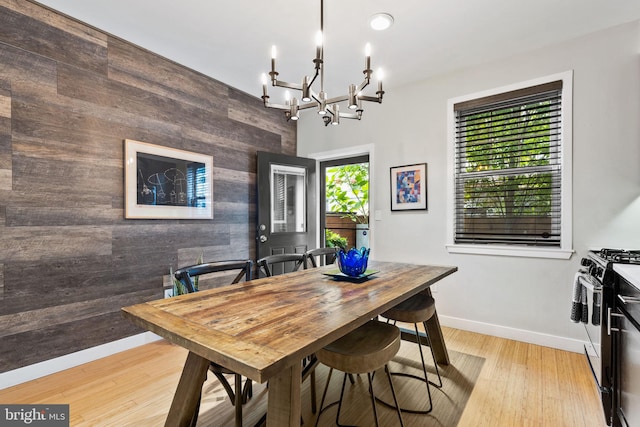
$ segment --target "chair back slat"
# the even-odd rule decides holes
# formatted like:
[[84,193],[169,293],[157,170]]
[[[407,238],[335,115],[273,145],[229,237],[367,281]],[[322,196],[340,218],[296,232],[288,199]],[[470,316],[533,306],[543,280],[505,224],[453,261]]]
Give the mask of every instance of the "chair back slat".
[[183,284],[188,292],[191,293],[196,291],[193,281],[194,277],[212,273],[236,270],[239,270],[238,274],[230,284],[236,284],[244,277],[246,282],[251,280],[253,263],[252,260],[231,260],[227,261],[222,261],[205,263],[184,267],[175,271],[174,276],[177,279]]
[[[257,261],[258,271],[258,275],[261,272],[268,277],[275,276],[274,265],[281,265],[283,269],[283,273],[299,270],[301,266],[305,264],[306,256],[302,253],[291,253],[287,254],[280,254],[272,255],[262,258]],[[290,271],[286,269],[287,265],[294,265]]]
[[[305,268],[307,268],[310,261],[312,267],[315,268],[320,265],[324,265],[333,263],[335,259],[335,255],[337,251],[337,248],[328,247],[319,248],[310,250],[304,253],[308,262],[305,262]],[[315,261],[317,256],[319,258],[319,262]]]

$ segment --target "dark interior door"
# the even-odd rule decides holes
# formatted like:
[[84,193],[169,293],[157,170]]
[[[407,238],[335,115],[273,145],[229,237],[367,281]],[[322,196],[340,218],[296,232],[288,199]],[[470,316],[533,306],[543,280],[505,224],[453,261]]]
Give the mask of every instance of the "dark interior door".
[[307,250],[315,247],[316,233],[316,202],[315,185],[316,181],[315,160],[266,152],[257,152],[258,221],[257,246],[257,259],[270,255],[286,253],[302,253]]

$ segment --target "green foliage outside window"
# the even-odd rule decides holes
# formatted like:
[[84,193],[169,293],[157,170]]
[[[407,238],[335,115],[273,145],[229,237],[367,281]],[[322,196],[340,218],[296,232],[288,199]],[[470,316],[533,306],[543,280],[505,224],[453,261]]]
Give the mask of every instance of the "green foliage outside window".
[[544,216],[550,214],[552,205],[552,174],[547,170],[541,170],[539,166],[548,166],[552,163],[551,138],[550,113],[554,107],[548,100],[535,103],[475,114],[466,117],[465,122],[466,161],[463,165],[463,170],[469,174],[464,183],[465,208],[478,211],[489,216]]
[[347,238],[343,237],[339,234],[331,230],[327,229],[325,231],[325,238],[326,246],[329,247],[341,248],[346,250],[347,242]]
[[367,224],[369,220],[369,170],[368,163],[355,164],[338,166],[327,168],[326,173],[326,200],[327,212],[339,213],[355,222],[360,223]]

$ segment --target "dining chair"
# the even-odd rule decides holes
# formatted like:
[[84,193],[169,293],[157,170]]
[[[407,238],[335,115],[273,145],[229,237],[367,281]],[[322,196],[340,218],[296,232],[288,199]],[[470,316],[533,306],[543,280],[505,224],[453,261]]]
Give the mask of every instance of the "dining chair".
[[[330,247],[323,247],[309,250],[305,252],[306,260],[305,265],[307,269],[310,262],[311,267],[315,268],[319,266],[331,264],[335,262],[335,256],[338,248]],[[316,257],[319,259],[316,261]]]
[[[317,426],[323,411],[337,403],[338,407],[335,423],[340,427],[340,416],[347,376],[351,374],[367,374],[369,385],[369,391],[374,414],[375,426],[379,425],[372,379],[376,370],[383,367],[386,372],[401,427],[404,426],[401,410],[398,403],[393,383],[388,367],[388,362],[392,360],[399,350],[401,345],[401,332],[395,325],[374,320],[370,321],[350,332],[318,351],[317,356],[319,361],[330,368],[320,405],[320,410],[316,420],[315,426]],[[344,373],[339,401],[330,404],[325,407],[324,403],[334,368]]]
[[[222,261],[205,263],[181,268],[174,272],[174,277],[181,282],[189,293],[197,291],[194,285],[194,278],[209,274],[227,272],[231,271],[235,275],[230,284],[236,284],[242,280],[249,281],[252,277],[253,262],[250,260],[232,260],[228,261]],[[245,404],[252,395],[252,381],[247,377],[243,388],[242,383],[242,376],[214,362],[210,362],[209,370],[213,373],[223,386],[235,408],[235,423],[236,427],[242,427],[242,405]],[[192,427],[196,425],[200,405],[198,404],[191,423]],[[234,375],[234,387],[233,389],[224,375]]]
[[[429,404],[428,409],[424,410],[401,408],[404,412],[419,414],[426,414],[432,411],[433,407],[430,385],[440,388],[442,387],[442,381],[427,328],[426,322],[436,314],[435,301],[428,289],[411,297],[380,315],[390,321],[396,322],[413,323],[416,340],[421,358],[423,378],[409,373],[399,372],[392,372],[391,375],[403,376],[417,379],[423,381],[426,385]],[[424,336],[430,349],[438,380],[437,384],[429,380],[427,376],[427,371],[421,341],[421,335],[418,330],[418,323],[422,323],[425,332]],[[386,402],[380,401],[388,406],[393,406]]]
[[[302,265],[306,267],[306,255],[303,253],[289,253],[287,254],[277,254],[264,257],[260,259],[256,262],[258,267],[258,274],[263,274],[267,277],[271,277],[282,273],[289,272],[298,271]],[[302,362],[302,383],[308,378],[310,378],[311,406],[312,411],[315,415],[317,409],[316,402],[315,369],[318,364],[317,358],[315,354],[306,357]]]

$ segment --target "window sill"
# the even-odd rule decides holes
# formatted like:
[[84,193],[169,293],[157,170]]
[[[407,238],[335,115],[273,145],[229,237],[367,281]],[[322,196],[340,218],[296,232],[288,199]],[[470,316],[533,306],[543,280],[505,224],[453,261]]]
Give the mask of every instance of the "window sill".
[[569,259],[574,252],[573,250],[544,248],[520,247],[489,245],[485,246],[477,245],[458,245],[448,244],[446,247],[449,253],[455,253],[504,256],[538,258],[563,259]]

